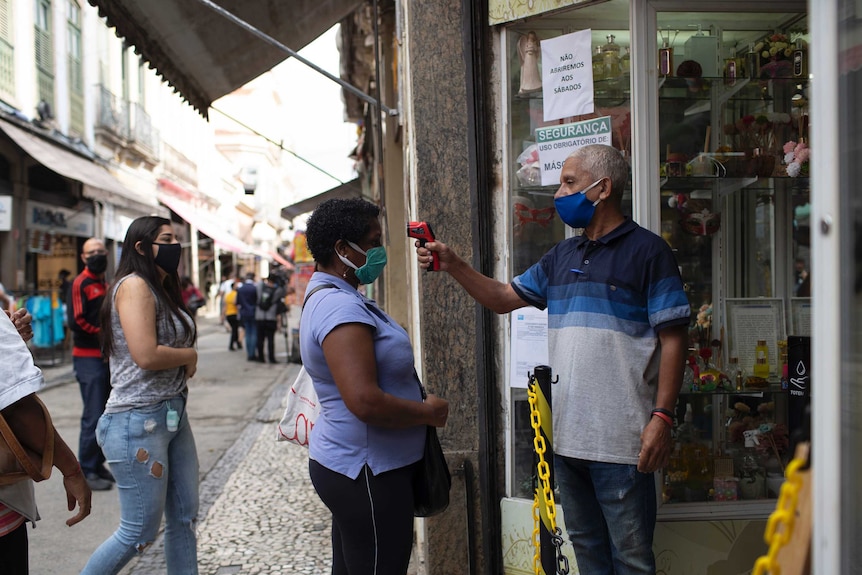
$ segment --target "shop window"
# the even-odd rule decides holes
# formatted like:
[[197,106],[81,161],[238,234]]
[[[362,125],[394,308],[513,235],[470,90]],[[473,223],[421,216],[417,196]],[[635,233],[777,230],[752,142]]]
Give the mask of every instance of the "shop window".
[[658,89],[659,187],[661,234],[675,252],[693,312],[689,335],[689,356],[673,429],[675,446],[669,467],[662,471],[662,519],[765,518],[774,506],[793,447],[791,440],[798,403],[789,393],[788,340],[810,336],[811,310],[807,274],[811,267],[809,222],[808,41],[807,21],[803,13],[749,12],[742,23],[737,13],[657,12]]
[[[511,275],[520,274],[536,262],[553,246],[573,232],[564,225],[555,211],[553,197],[559,186],[559,181],[549,181],[542,173],[544,168],[538,147],[537,130],[603,117],[609,118],[610,143],[627,158],[631,158],[630,54],[627,4],[615,3],[604,7],[591,6],[548,17],[540,17],[508,28],[505,33],[506,59],[505,79],[508,150],[506,161],[507,196],[511,226]],[[581,58],[592,69],[594,63],[594,112],[546,120],[540,42],[583,30],[589,30],[590,53]],[[511,374],[511,380],[512,428],[510,496],[532,498],[536,473],[532,447],[533,431],[530,424],[530,412],[525,390],[527,374]],[[623,209],[625,214],[631,216],[632,206],[631,189],[624,192]]]
[[[808,143],[808,34],[805,13],[747,13],[744,27],[737,13],[661,12],[645,33],[656,52],[659,76],[655,115],[660,167],[658,181],[649,181],[636,192],[659,204],[660,233],[676,254],[693,313],[690,343],[701,373],[710,368],[727,377],[732,353],[752,387],[719,387],[688,381],[678,404],[675,433],[679,447],[673,473],[663,473],[664,503],[682,503],[663,512],[664,516],[693,517],[708,505],[729,517],[765,517],[780,488],[781,470],[791,455],[786,444],[789,406],[787,390],[782,388],[782,367],[787,361],[787,335],[809,336],[810,308],[807,276],[811,268],[809,162],[804,150]],[[644,151],[631,149],[631,126],[647,120],[631,119],[628,7],[608,2],[515,24],[504,31],[506,140],[505,169],[511,225],[511,274],[520,274],[570,233],[554,213],[553,196],[559,184],[542,178],[543,165],[538,153],[537,132],[547,127],[574,123],[590,117],[610,117],[612,145],[627,157]],[[541,54],[535,44],[589,28],[595,109],[593,114],[546,119]],[[534,467],[525,390],[526,374],[510,374],[512,427],[510,495],[531,498]],[[773,426],[776,450],[758,453],[755,468],[743,468],[746,448],[738,423],[756,421]],[[762,382],[754,376],[756,354],[747,322],[762,311],[753,305],[763,299],[768,310],[759,319],[776,317],[765,337],[770,358]],[[632,197],[628,192],[623,207],[631,215]],[[751,498],[752,506],[729,503]],[[736,315],[736,326],[728,319],[729,309]]]

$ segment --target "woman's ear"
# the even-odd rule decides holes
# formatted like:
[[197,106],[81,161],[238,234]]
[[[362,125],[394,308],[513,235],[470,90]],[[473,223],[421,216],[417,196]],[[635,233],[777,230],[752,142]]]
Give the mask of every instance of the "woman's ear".
[[347,243],[343,240],[339,239],[340,240],[337,240],[334,246],[334,252],[343,256],[346,257],[346,254],[342,252]]
[[134,245],[134,248],[139,254],[143,256],[144,255],[143,251],[141,247],[141,241],[137,241]]

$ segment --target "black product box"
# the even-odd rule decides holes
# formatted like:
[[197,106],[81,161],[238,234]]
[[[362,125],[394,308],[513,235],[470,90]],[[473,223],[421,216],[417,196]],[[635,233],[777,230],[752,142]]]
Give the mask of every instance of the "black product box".
[[811,392],[811,338],[807,336],[788,336],[788,426],[791,432],[802,428],[805,423],[805,412],[810,404]]

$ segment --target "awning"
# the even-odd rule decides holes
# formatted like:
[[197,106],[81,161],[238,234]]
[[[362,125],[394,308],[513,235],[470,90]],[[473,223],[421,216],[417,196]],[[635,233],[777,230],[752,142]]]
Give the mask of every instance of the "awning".
[[90,160],[64,148],[60,145],[5,120],[0,119],[0,129],[29,155],[47,168],[67,178],[80,182],[84,185],[83,193],[85,197],[133,209],[142,213],[151,213],[158,207],[153,198],[143,197],[127,188],[104,168]]
[[281,213],[282,218],[287,219],[292,219],[302,214],[310,212],[320,203],[326,200],[336,198],[353,198],[361,196],[361,186],[357,178],[322,193],[282,208]]
[[[285,52],[241,28],[198,0],[88,0],[117,32],[172,86],[205,117],[213,101],[239,88],[270,69],[288,57]],[[297,52],[355,10],[362,0],[218,0],[217,5]]]
[[286,269],[290,270],[294,270],[294,265],[288,260],[281,256],[278,252],[274,251],[270,251],[268,255]]
[[184,220],[195,227],[201,232],[212,239],[221,248],[238,253],[257,253],[254,248],[224,229],[224,224],[207,213],[200,210],[191,204],[168,194],[162,192],[157,195],[159,200]]

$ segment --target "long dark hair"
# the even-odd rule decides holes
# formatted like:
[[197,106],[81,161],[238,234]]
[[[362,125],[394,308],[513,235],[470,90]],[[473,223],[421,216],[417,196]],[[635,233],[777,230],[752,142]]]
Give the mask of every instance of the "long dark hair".
[[[191,334],[191,344],[196,340],[196,326],[182,310],[187,311],[182,299],[178,272],[169,273],[162,281],[156,266],[151,248],[158,236],[162,226],[171,224],[170,220],[156,216],[144,216],[134,220],[129,227],[123,242],[123,248],[115,278],[115,283],[133,273],[142,278],[154,292],[158,302],[169,310],[182,324],[186,332]],[[113,350],[112,323],[113,298],[110,293],[104,300],[100,313],[100,334],[102,353],[105,358],[111,357]],[[134,248],[137,242],[141,243],[141,254]],[[174,322],[166,322],[176,335]]]

